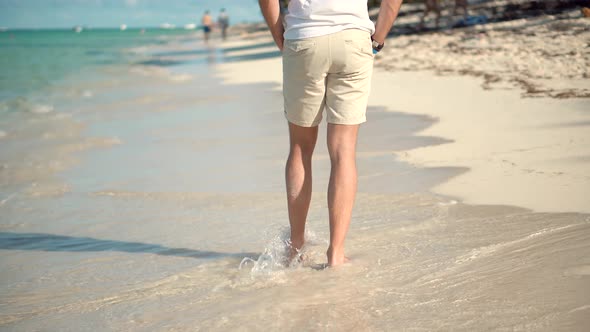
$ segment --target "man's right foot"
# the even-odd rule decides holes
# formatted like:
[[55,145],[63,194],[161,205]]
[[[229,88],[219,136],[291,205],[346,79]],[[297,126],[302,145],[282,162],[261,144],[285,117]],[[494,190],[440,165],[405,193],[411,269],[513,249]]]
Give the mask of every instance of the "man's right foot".
[[332,250],[330,247],[327,252],[328,263],[328,267],[333,267],[345,264],[351,261],[349,258],[345,256],[343,250]]

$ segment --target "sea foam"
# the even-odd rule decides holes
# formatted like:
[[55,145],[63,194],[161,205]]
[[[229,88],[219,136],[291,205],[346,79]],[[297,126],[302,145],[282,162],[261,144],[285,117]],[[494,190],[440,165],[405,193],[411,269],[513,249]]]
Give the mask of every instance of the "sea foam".
[[13,99],[0,102],[0,112],[25,112],[37,114],[43,114],[53,112],[55,109],[53,105],[35,102],[27,98],[22,97],[18,97]]
[[34,104],[29,108],[30,112],[37,114],[42,114],[49,113],[54,111],[54,106],[50,105],[38,104]]
[[305,235],[306,241],[304,247],[299,250],[296,256],[289,261],[289,250],[290,246],[289,235],[290,233],[288,227],[280,229],[279,234],[272,235],[265,246],[262,254],[256,258],[247,257],[242,260],[239,266],[239,270],[249,270],[250,277],[254,279],[262,277],[274,277],[278,274],[284,273],[286,269],[295,268],[305,266],[307,267],[324,266],[317,261],[326,259],[324,252],[325,248],[319,249],[318,246],[323,245],[327,245],[327,240],[319,238],[314,232],[307,230]]

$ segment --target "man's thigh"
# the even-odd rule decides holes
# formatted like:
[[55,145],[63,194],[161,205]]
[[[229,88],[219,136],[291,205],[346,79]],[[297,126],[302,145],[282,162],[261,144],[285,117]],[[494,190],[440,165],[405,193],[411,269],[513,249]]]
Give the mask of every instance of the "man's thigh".
[[374,58],[370,34],[366,31],[351,29],[342,32],[332,40],[333,59],[331,68],[327,78],[326,91],[326,110],[328,122],[333,124],[356,125],[366,121],[366,111],[370,89]]
[[318,126],[322,118],[322,112],[325,104],[326,78],[329,61],[329,51],[323,41],[326,36],[296,40],[286,40],[283,52],[283,88],[285,115],[289,122],[304,127]]

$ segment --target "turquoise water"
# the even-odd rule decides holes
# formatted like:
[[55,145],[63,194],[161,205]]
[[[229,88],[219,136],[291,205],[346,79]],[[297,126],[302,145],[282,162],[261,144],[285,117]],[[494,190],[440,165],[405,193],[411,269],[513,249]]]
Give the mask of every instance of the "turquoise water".
[[[111,65],[131,63],[137,60],[138,55],[126,50],[137,47],[161,44],[188,37],[195,32],[183,30],[167,30],[155,29],[151,30],[131,29],[124,31],[116,29],[98,29],[94,30],[83,30],[80,34],[70,30],[32,30],[10,31],[0,33],[0,99],[0,103],[21,98],[26,98],[56,84],[69,75],[96,70],[106,65]],[[7,111],[5,106],[0,112]]]

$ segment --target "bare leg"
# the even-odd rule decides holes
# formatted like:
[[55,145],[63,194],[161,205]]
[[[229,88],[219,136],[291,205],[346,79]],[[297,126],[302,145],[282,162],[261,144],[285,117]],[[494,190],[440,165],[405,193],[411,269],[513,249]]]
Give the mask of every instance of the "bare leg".
[[327,140],[331,163],[331,170],[328,194],[328,201],[330,225],[330,245],[327,252],[329,266],[335,266],[346,262],[347,259],[344,253],[344,242],[350,224],[352,212],[357,186],[356,157],[356,143],[359,125],[344,125],[328,124],[328,136]]
[[312,194],[312,155],[317,139],[318,127],[302,127],[289,122],[290,144],[290,150],[288,159],[286,165],[286,179],[287,197],[290,228],[291,254],[291,259],[304,244],[305,225]]

